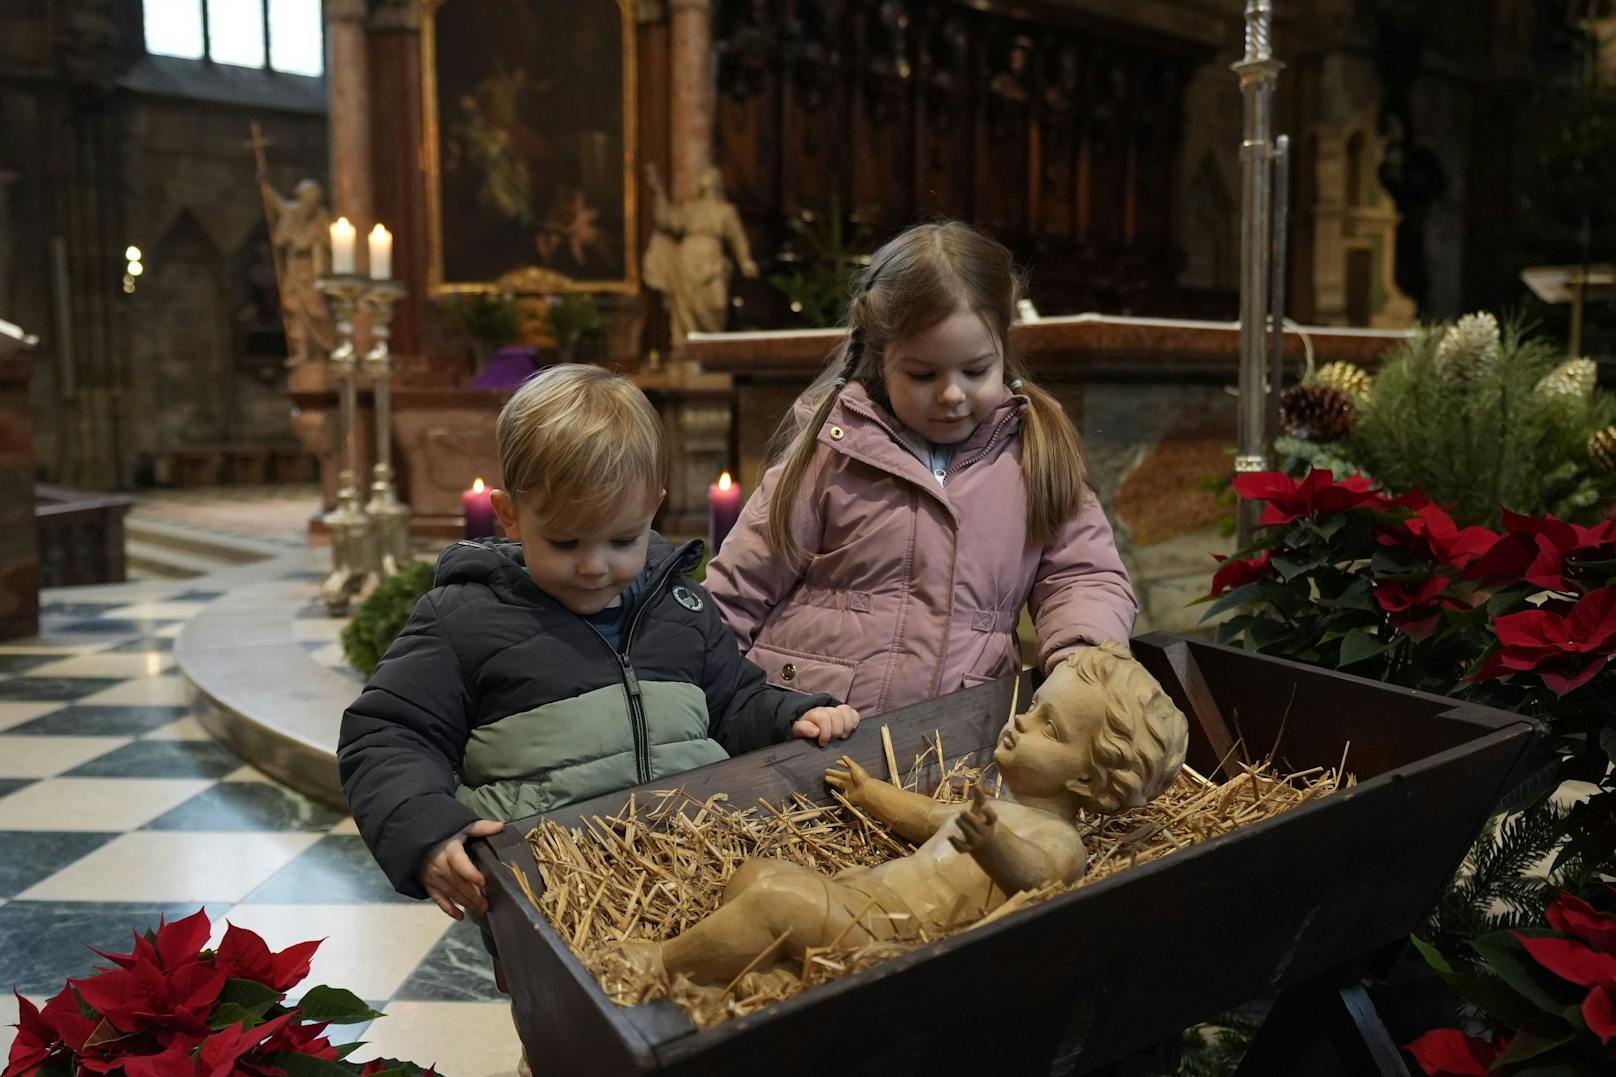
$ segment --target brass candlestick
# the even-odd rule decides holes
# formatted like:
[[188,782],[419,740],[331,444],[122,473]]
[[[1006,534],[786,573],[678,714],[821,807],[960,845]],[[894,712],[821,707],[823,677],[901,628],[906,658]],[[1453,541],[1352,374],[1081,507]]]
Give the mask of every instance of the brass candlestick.
[[344,467],[340,474],[336,508],[322,517],[330,536],[334,568],[322,583],[321,594],[328,613],[335,617],[345,613],[352,599],[377,566],[379,558],[372,523],[361,500],[357,418],[357,368],[359,361],[354,342],[354,318],[360,301],[373,285],[368,279],[351,275],[321,278],[318,288],[329,298],[338,342],[329,357],[333,371],[341,383],[339,423],[344,450]]
[[409,560],[409,531],[411,512],[397,497],[391,463],[390,384],[393,371],[389,347],[390,327],[394,305],[405,293],[404,286],[391,280],[370,284],[361,302],[370,317],[372,345],[362,361],[372,383],[376,426],[376,456],[372,471],[371,496],[364,509],[372,521],[377,559],[375,568],[384,577],[395,575]]

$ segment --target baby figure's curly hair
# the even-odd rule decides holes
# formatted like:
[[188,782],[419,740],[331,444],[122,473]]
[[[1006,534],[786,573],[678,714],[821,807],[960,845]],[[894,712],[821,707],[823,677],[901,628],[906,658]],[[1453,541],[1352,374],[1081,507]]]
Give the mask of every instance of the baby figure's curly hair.
[[1133,657],[1125,644],[1110,641],[1078,650],[1064,660],[1084,682],[1102,688],[1107,700],[1104,724],[1096,731],[1091,747],[1093,761],[1103,777],[1103,784],[1093,793],[1090,808],[1108,814],[1140,806],[1167,789],[1177,777],[1184,761],[1189,736],[1186,718],[1150,673]]

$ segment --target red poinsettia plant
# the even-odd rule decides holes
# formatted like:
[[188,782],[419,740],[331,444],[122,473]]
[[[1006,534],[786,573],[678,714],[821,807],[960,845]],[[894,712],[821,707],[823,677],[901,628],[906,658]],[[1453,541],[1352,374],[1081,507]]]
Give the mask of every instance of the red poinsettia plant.
[[1212,579],[1209,614],[1233,612],[1218,629],[1219,641],[1437,693],[1460,696],[1543,719],[1552,730],[1544,755],[1506,804],[1515,811],[1541,801],[1564,780],[1574,779],[1597,784],[1601,791],[1572,810],[1561,862],[1574,857],[1594,866],[1616,858],[1616,782],[1607,773],[1616,761],[1616,516],[1591,526],[1503,511],[1500,528],[1460,527],[1448,512],[1417,490],[1394,496],[1358,475],[1339,480],[1327,470],[1315,470],[1299,481],[1280,471],[1241,476],[1233,484],[1240,497],[1266,502],[1252,544],[1219,564]]
[[230,924],[216,949],[205,948],[212,927],[204,909],[190,916],[136,935],[129,953],[100,953],[113,964],[84,979],[73,979],[41,1009],[18,994],[19,1020],[8,1063],[0,1077],[71,1077],[78,1074],[105,1074],[126,1077],[320,1077],[324,1075],[385,1074],[389,1077],[419,1077],[424,1071],[410,1063],[374,1061],[362,1067],[344,1060],[359,1044],[333,1045],[326,1033],[329,1026],[364,1022],[383,1016],[349,991],[323,986],[312,987],[294,1004],[286,1004],[287,992],[305,978],[320,940],[304,942],[274,953],[255,932]]
[[1455,968],[1432,948],[1416,941],[1429,962],[1448,983],[1491,1016],[1499,1027],[1485,1037],[1454,1028],[1432,1030],[1406,1046],[1410,1054],[1428,1077],[1527,1077],[1533,1075],[1564,1077],[1596,1077],[1616,1070],[1616,918],[1574,895],[1562,892],[1547,910],[1548,929],[1498,932],[1472,941],[1477,960]]

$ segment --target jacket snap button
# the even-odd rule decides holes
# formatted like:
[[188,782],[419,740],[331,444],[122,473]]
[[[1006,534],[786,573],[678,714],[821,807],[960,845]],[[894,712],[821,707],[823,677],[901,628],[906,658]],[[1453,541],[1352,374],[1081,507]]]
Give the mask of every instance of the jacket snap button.
[[794,664],[789,663],[783,666],[781,673],[784,680],[789,681],[794,680],[797,671]]
[[844,434],[844,430],[840,426],[834,425],[829,428],[830,437],[834,440],[839,440],[843,438]]

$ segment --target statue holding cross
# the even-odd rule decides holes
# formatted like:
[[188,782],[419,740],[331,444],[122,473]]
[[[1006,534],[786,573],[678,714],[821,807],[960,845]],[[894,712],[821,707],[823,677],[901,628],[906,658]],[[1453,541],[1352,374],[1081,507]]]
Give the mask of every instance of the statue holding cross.
[[276,275],[288,351],[288,365],[321,360],[331,352],[334,340],[329,312],[317,282],[330,271],[330,211],[321,204],[321,184],[310,178],[299,182],[292,197],[282,197],[269,182],[264,148],[270,144],[255,121],[251,127],[252,139],[247,144],[255,153],[258,180],[275,255]]

